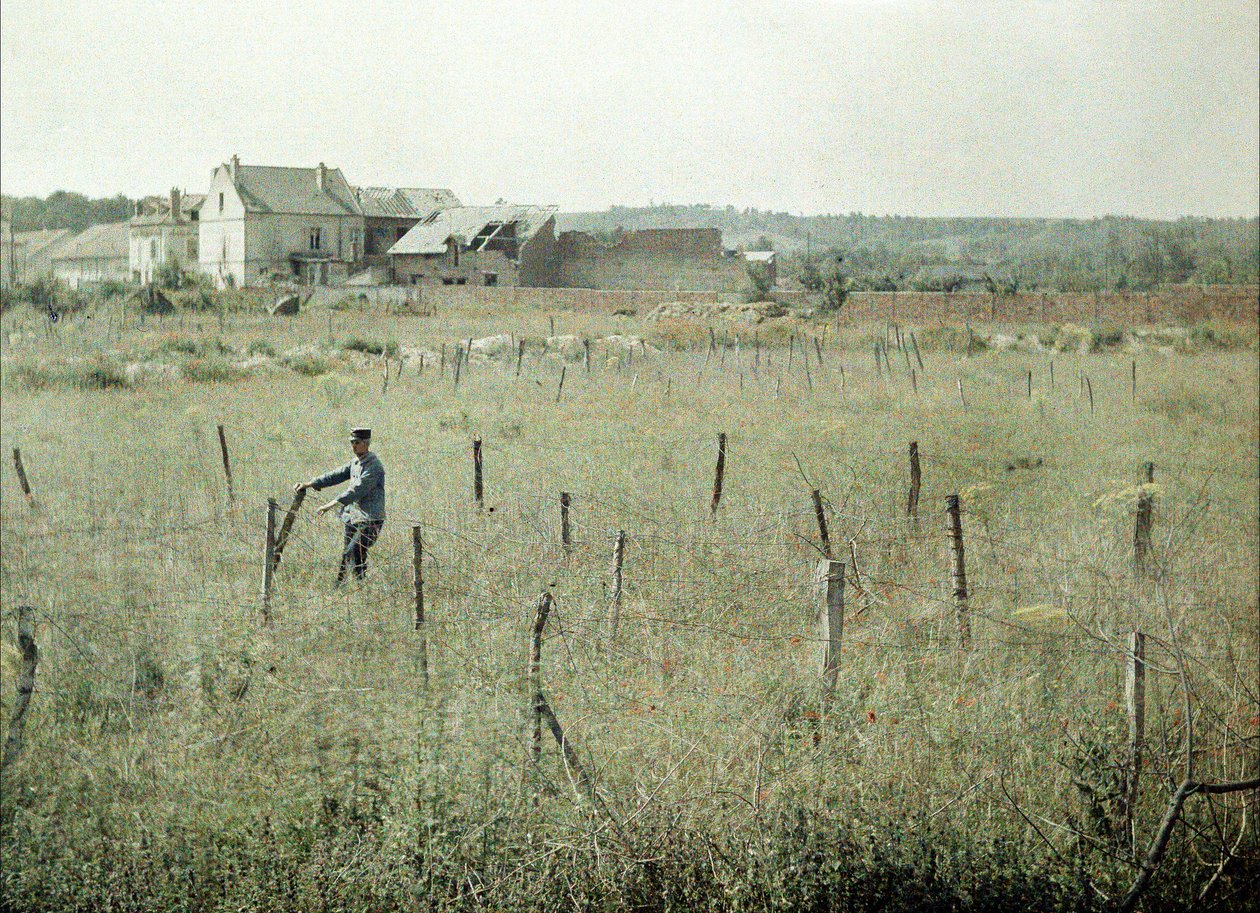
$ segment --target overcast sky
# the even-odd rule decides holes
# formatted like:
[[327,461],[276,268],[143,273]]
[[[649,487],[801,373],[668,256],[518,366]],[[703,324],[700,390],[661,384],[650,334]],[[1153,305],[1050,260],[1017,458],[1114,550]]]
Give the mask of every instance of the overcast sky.
[[244,163],[340,167],[353,184],[449,187],[467,203],[512,202],[554,204],[570,211],[663,202],[727,204],[806,213],[859,211],[871,214],[1089,216],[1104,214],[1254,216],[1260,211],[1260,0],[944,2],[905,0],[614,2],[290,2],[177,4],[134,0],[4,0],[0,20],[0,184],[6,193],[44,195],[56,189],[137,196],[178,186],[204,193],[212,168],[236,152]]

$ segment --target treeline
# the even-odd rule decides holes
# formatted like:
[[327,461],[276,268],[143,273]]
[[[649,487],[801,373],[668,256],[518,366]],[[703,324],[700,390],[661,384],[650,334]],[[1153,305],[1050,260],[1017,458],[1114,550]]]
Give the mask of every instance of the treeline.
[[126,221],[135,213],[135,201],[121,194],[109,198],[92,199],[76,192],[56,191],[45,198],[2,195],[1,203],[4,221],[11,221],[14,232],[66,228],[78,233],[94,224]]
[[672,227],[714,227],[722,230],[726,246],[779,251],[779,285],[791,286],[809,262],[826,270],[837,263],[854,290],[960,290],[964,289],[1086,291],[1150,287],[1170,283],[1255,284],[1260,278],[1260,218],[1216,219],[1190,217],[1166,221],[1110,216],[1093,219],[937,218],[853,214],[805,216],[749,208],[663,205],[638,208],[613,206],[608,211],[561,214],[559,229],[583,229],[611,239],[620,231]]

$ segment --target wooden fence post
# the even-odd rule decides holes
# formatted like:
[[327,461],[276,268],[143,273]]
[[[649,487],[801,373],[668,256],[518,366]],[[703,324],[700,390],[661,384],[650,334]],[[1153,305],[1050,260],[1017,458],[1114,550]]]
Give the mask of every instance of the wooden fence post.
[[1032,389],[1033,383],[1032,372],[1031,368],[1026,370],[1027,382],[1027,398],[1032,399]]
[[413,566],[414,626],[419,635],[419,662],[422,684],[427,688],[429,681],[427,638],[425,623],[423,576],[422,564],[423,552],[422,532],[420,524],[412,526]]
[[615,538],[613,554],[612,573],[612,581],[610,597],[612,614],[610,639],[615,640],[619,625],[620,608],[623,586],[623,571],[626,537],[624,530],[618,530]]
[[907,514],[911,519],[915,532],[919,531],[919,523],[918,508],[921,490],[921,468],[918,441],[912,441],[909,446],[909,463],[910,485],[907,503]]
[[518,341],[517,350],[517,354],[515,376],[519,378],[521,371],[522,362],[525,348],[525,341],[523,337]]
[[718,433],[718,451],[711,505],[711,513],[715,516],[719,506],[723,491],[724,475],[727,450],[727,433]]
[[1147,486],[1153,484],[1154,464],[1149,461],[1143,464],[1142,477],[1143,484],[1139,489],[1135,517],[1134,542],[1134,556],[1135,566],[1139,574],[1147,572],[1150,555],[1153,506],[1153,498]]
[[286,513],[273,549],[273,564],[277,566],[280,562],[298,512],[303,503],[306,496],[307,488],[302,488],[295,493],[292,503]]
[[464,361],[463,354],[463,346],[456,346],[454,349],[455,362],[454,363],[454,370],[453,385],[455,389],[458,389],[461,377],[461,368]]
[[1092,390],[1092,384],[1087,375],[1084,379],[1088,396],[1089,407],[1091,416],[1094,414],[1094,396]]
[[1138,631],[1129,633],[1125,664],[1125,692],[1129,729],[1129,750],[1127,778],[1127,793],[1125,803],[1127,819],[1127,835],[1131,846],[1137,847],[1136,808],[1139,790],[1145,723],[1145,635]]
[[961,377],[957,377],[957,388],[961,404],[964,411],[968,410],[967,402],[965,398],[962,381]]
[[1131,401],[1136,403],[1137,387],[1137,375],[1136,360],[1131,360]]
[[912,331],[910,334],[910,340],[913,347],[915,356],[919,371],[924,373],[925,369],[915,335]]
[[571,550],[571,539],[570,516],[571,497],[569,492],[563,490],[560,494],[561,544],[566,553]]
[[16,697],[0,762],[0,770],[6,768],[20,756],[23,746],[23,737],[26,718],[34,688],[38,659],[38,649],[35,639],[35,630],[31,606],[19,605],[17,609],[19,646],[22,655],[20,672],[18,676]]
[[819,530],[824,557],[828,559],[833,557],[825,513],[820,491],[816,489],[811,491],[811,495],[817,523]]
[[543,701],[541,678],[541,652],[543,633],[553,602],[553,597],[548,591],[540,595],[537,605],[531,636],[529,670],[531,714],[532,728],[530,746],[530,756],[535,766],[541,762],[541,730],[542,716],[541,705]]
[[13,458],[18,479],[21,489],[30,509],[35,511],[38,507],[29,483],[23,464],[20,448],[14,446],[13,451]]
[[952,562],[953,596],[956,627],[960,647],[967,650],[970,646],[971,632],[968,605],[968,593],[959,495],[947,495],[947,509],[953,561]]
[[1049,364],[1049,382],[1051,391],[1055,391],[1055,363],[1053,357]]
[[584,365],[585,371],[588,375],[591,370],[591,339],[583,337],[584,357]]
[[483,474],[482,441],[478,438],[474,438],[472,444],[473,470],[473,494],[478,510],[484,509]]
[[561,400],[562,394],[567,367],[563,365],[560,376],[555,401],[558,404]]
[[819,597],[818,613],[820,638],[823,645],[821,666],[825,699],[829,699],[834,695],[840,659],[844,614],[844,584],[845,566],[843,562],[823,558],[818,565],[816,579]]
[[266,627],[271,625],[271,600],[275,562],[276,528],[276,516],[277,504],[274,498],[267,498],[266,540],[264,562],[264,570],[262,594],[262,604],[263,622]]
[[234,505],[234,493],[232,473],[231,470],[228,446],[226,440],[224,425],[219,424],[217,428],[221,451],[222,460],[226,481],[229,505]]

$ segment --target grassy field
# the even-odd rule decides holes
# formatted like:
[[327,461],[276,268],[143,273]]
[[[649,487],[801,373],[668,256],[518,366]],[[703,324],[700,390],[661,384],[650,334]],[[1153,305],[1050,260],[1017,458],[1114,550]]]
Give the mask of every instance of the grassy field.
[[[289,318],[205,314],[126,323],[105,310],[53,325],[21,309],[3,315],[3,504],[4,722],[14,701],[18,605],[32,607],[41,659],[22,754],[3,772],[3,907],[18,910],[877,910],[1087,910],[1112,908],[1130,887],[1177,784],[1258,776],[1260,386],[1254,328],[1200,327],[1148,337],[1056,327],[977,326],[971,350],[962,327],[901,327],[916,342],[877,371],[874,349],[887,327],[846,328],[790,318],[753,325],[574,315],[457,311],[427,318],[347,311]],[[347,428],[369,424],[388,474],[389,518],[362,586],[332,587],[341,528],[305,505],[278,570],[266,625],[261,600],[267,497],[287,507],[294,483],[348,460]],[[1142,908],[1246,910],[1260,867],[1254,792],[1190,796]],[[842,652],[834,695],[823,695],[814,489],[823,496],[834,556],[847,564]],[[556,600],[542,649],[541,684],[591,787],[545,731],[540,764],[530,760],[529,630],[541,592]],[[1146,728],[1137,803],[1130,811],[1124,646],[1135,629],[1147,635]],[[969,587],[970,646],[959,644],[944,506],[960,495]],[[414,621],[412,524],[423,535],[428,683]],[[1152,558],[1144,574],[1133,565],[1134,509],[1143,494],[1154,499]],[[909,442],[923,454],[919,524],[906,518]],[[502,353],[454,365],[461,343],[507,333]],[[718,433],[729,435],[724,492],[716,515],[710,512]],[[627,534],[621,602],[612,603],[612,549],[617,530]],[[484,441],[485,504],[473,502],[471,441]],[[235,502],[229,504],[215,429],[223,424],[231,450]],[[560,491],[572,493],[573,548],[560,547]],[[20,447],[38,508],[22,499],[11,450]],[[1154,462],[1154,484],[1140,486],[1143,462]]]

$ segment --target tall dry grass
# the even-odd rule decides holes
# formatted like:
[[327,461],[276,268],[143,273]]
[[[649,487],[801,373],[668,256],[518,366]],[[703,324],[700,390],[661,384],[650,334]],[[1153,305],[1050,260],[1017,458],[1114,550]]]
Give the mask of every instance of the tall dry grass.
[[[821,366],[811,340],[824,328],[802,321],[759,328],[756,371],[749,327],[717,326],[713,353],[706,325],[557,314],[557,334],[643,336],[634,355],[596,343],[592,369],[539,351],[549,315],[457,312],[424,319],[346,312],[273,320],[238,315],[117,329],[96,316],[47,334],[6,314],[2,449],[22,448],[41,509],[28,512],[4,463],[2,596],[7,644],[16,605],[36,608],[42,659],[25,755],[4,777],[4,903],[18,908],[359,909],[1094,909],[1116,900],[1135,873],[1119,806],[1126,749],[1122,638],[1135,628],[1151,636],[1147,759],[1136,831],[1149,840],[1183,761],[1187,680],[1198,777],[1227,780],[1255,775],[1258,372],[1255,351],[1207,349],[1198,354],[989,351],[967,358],[949,344],[924,346],[925,369],[894,351],[892,377],[874,370],[875,326],[829,335]],[[388,472],[390,517],[363,586],[333,590],[338,525],[303,513],[278,573],[270,628],[259,616],[264,499],[286,503],[293,483],[347,459],[345,430],[368,423]],[[1194,804],[1153,887],[1148,909],[1176,909],[1202,892],[1221,910],[1239,907],[1258,860],[1254,819],[1234,795]],[[602,797],[598,808],[581,800],[552,742],[538,771],[526,763],[526,644],[533,603],[544,589],[557,599],[543,653],[544,690]],[[857,552],[859,577],[849,582],[841,670],[833,701],[820,696],[813,487],[824,493],[837,558]],[[974,645],[960,651],[953,628],[943,497],[962,495]],[[1156,572],[1140,579],[1132,567],[1132,516],[1140,463],[1156,462]],[[424,530],[430,685],[422,687],[412,621],[410,523]],[[519,379],[513,356],[452,369],[456,345],[498,332],[529,340]],[[619,628],[614,637],[608,595],[612,534],[629,534]],[[908,441],[924,454],[921,528],[904,518]],[[715,519],[708,511],[718,431],[730,435],[725,493]],[[224,423],[232,448],[237,506],[228,509],[214,427]],[[471,504],[471,439],[485,441],[487,509]],[[101,390],[63,377],[105,362],[129,382]],[[397,344],[407,361],[382,394],[381,362],[365,350]],[[574,550],[559,548],[559,491],[573,493]]]

